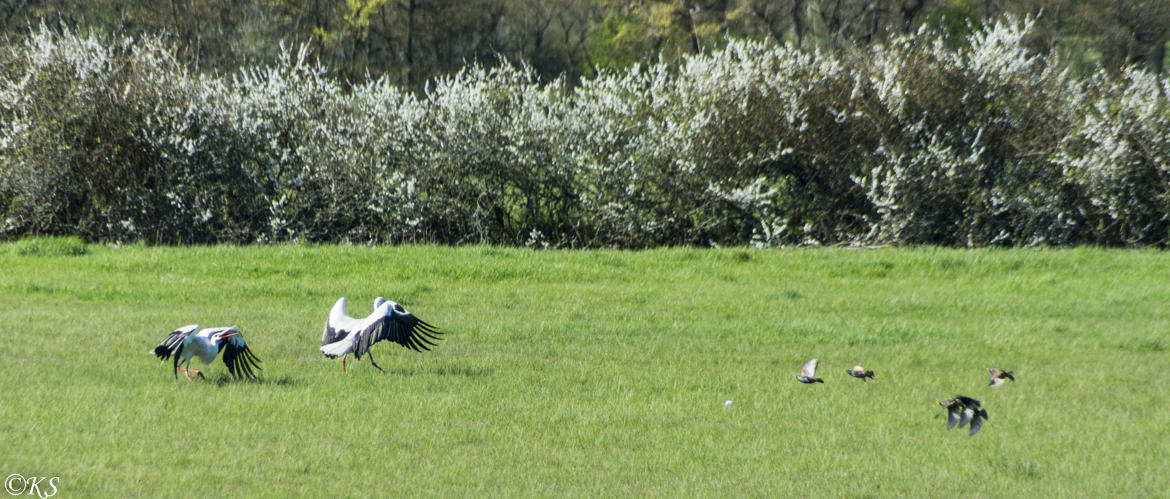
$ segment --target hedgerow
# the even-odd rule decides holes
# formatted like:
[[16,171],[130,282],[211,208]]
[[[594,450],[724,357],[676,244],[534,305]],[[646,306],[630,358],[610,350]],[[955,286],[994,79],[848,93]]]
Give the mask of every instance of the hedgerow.
[[926,30],[854,53],[825,53],[738,39],[676,65],[656,64],[600,73],[569,88],[563,81],[541,82],[530,68],[502,62],[491,67],[477,65],[431,82],[417,95],[378,79],[350,85],[334,79],[301,48],[286,48],[276,63],[223,76],[188,74],[162,37],[117,40],[43,27],[0,54],[0,239],[30,235],[75,235],[91,241],[181,243],[312,241],[478,243],[551,247],[645,247],[661,245],[790,245],[861,244],[1165,246],[1170,235],[1170,81],[1136,69],[1072,78],[1054,56],[1033,52],[1024,42],[1032,21],[1005,20],[958,41]]

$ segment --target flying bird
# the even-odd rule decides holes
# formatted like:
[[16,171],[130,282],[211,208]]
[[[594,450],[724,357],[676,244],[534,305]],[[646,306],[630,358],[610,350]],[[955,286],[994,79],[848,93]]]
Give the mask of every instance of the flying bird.
[[815,383],[824,383],[822,379],[815,377],[815,372],[819,363],[818,359],[814,358],[806,362],[803,366],[800,375],[797,376],[797,380],[802,383],[808,384]]
[[192,358],[196,356],[206,365],[210,365],[222,351],[223,361],[232,377],[239,379],[243,377],[256,378],[252,368],[260,369],[259,360],[247,346],[241,333],[234,327],[216,327],[199,330],[200,325],[194,324],[181,327],[170,333],[159,345],[154,348],[153,353],[163,360],[174,357],[173,363],[176,379],[178,371],[183,371],[187,380],[192,383],[191,372],[206,380],[201,371],[189,368]]
[[865,378],[874,379],[874,372],[871,370],[865,370],[861,365],[856,365],[850,370],[845,370],[849,375],[853,377],[862,379],[863,382],[868,380]]
[[1004,385],[1007,378],[1015,382],[1014,373],[1011,371],[1004,371],[997,368],[989,368],[988,371],[990,375],[990,381],[989,386],[994,387],[998,387]]
[[416,351],[428,350],[436,344],[431,341],[440,339],[437,335],[444,334],[428,323],[419,319],[394,301],[388,301],[381,297],[374,299],[374,312],[363,318],[353,318],[346,314],[346,300],[343,296],[333,305],[324,328],[320,350],[326,356],[330,358],[342,357],[343,372],[346,372],[345,357],[352,352],[358,361],[363,355],[370,354],[370,363],[384,373],[382,368],[375,363],[370,348],[379,341],[388,340]]
[[990,419],[985,409],[982,409],[980,401],[966,396],[958,395],[955,398],[938,402],[948,413],[947,424],[947,430],[953,429],[956,425],[960,428],[966,425],[970,424],[969,433],[972,436],[980,430],[984,421]]

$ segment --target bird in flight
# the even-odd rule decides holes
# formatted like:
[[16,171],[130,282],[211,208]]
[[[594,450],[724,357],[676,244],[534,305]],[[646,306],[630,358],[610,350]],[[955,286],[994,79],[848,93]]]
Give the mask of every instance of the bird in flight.
[[181,327],[171,332],[152,352],[163,360],[173,357],[176,378],[178,372],[183,371],[188,382],[194,382],[189,373],[193,373],[206,380],[201,371],[190,368],[190,361],[197,356],[206,365],[210,365],[221,352],[223,360],[233,378],[256,378],[252,368],[262,369],[259,365],[260,361],[247,346],[241,333],[234,327],[216,327],[199,330],[200,325],[194,324]]
[[437,345],[430,340],[437,340],[442,333],[426,322],[419,319],[395,302],[379,297],[374,300],[374,309],[371,314],[363,318],[350,317],[346,312],[346,300],[343,296],[332,307],[325,325],[320,350],[326,356],[330,358],[342,357],[343,372],[346,372],[345,360],[347,355],[352,353],[358,361],[363,355],[370,354],[370,363],[380,371],[386,372],[374,362],[370,348],[380,340],[389,340],[416,351],[429,351],[431,347]]
[[849,375],[853,377],[862,379],[863,383],[867,379],[865,378],[874,379],[874,372],[871,370],[865,370],[861,365],[856,365],[851,369],[846,371]]
[[797,376],[797,380],[802,383],[808,384],[815,383],[823,383],[823,379],[815,377],[815,372],[819,363],[818,359],[814,358],[806,362],[802,367],[800,375]]
[[994,387],[999,387],[1005,384],[1007,378],[1015,382],[1014,372],[1010,371],[1004,371],[997,368],[989,368],[988,371],[990,375],[990,381],[989,386]]
[[960,428],[966,425],[970,424],[969,433],[972,436],[980,430],[984,421],[990,419],[985,409],[982,409],[980,401],[966,396],[959,395],[954,398],[937,403],[945,409],[948,415],[947,422],[947,430],[953,429],[956,425]]

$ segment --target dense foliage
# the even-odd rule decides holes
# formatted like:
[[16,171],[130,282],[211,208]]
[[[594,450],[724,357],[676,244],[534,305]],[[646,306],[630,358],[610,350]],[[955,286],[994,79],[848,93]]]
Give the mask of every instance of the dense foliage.
[[850,53],[732,40],[722,49],[665,63],[603,71],[570,87],[558,79],[547,84],[525,65],[475,66],[431,82],[417,95],[383,78],[346,86],[309,56],[308,48],[282,49],[278,62],[221,77],[189,73],[160,38],[116,39],[41,29],[0,56],[0,235],[69,234],[100,241],[169,243],[307,241],[486,243],[567,247],[758,244],[1125,245],[1165,245],[1170,234],[1170,80],[1136,69],[1074,77],[1049,54],[1035,52],[1024,42],[1032,23],[1006,21],[957,40],[927,29]]

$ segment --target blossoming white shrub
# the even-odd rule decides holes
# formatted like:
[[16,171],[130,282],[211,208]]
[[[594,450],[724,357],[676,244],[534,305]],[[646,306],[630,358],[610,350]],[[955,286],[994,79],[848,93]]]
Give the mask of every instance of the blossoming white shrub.
[[1067,111],[1077,118],[1053,155],[1053,161],[1062,168],[1063,176],[1077,185],[1083,198],[1076,208],[1087,233],[1081,238],[1095,243],[1117,245],[1165,245],[1170,234],[1170,107],[1165,96],[1170,95],[1170,81],[1128,68],[1117,78],[1099,73],[1085,83],[1083,90],[1076,92]]
[[877,213],[866,239],[879,242],[921,243],[976,246],[992,244],[1067,244],[1076,240],[1076,217],[1067,212],[1076,189],[1062,174],[1050,155],[1074,118],[1063,103],[1073,82],[1052,61],[1028,52],[1022,41],[1031,22],[1001,23],[976,32],[965,46],[954,47],[940,40],[904,37],[872,49],[872,59],[877,62],[868,75],[878,105],[868,113],[881,123],[881,140],[869,173],[854,179],[866,188]]
[[337,80],[301,48],[284,48],[276,63],[221,76],[187,74],[162,38],[110,40],[43,28],[0,54],[0,235],[72,234],[95,240],[167,243],[313,241],[487,243],[549,247],[644,247],[667,244],[701,245],[930,244],[955,245],[1165,245],[1170,234],[1170,103],[1170,81],[1135,70],[1074,79],[1052,57],[1027,50],[1023,41],[1032,23],[1007,21],[976,31],[968,40],[949,40],[925,30],[857,53],[803,52],[792,47],[733,40],[714,52],[686,57],[679,65],[659,64],[605,72],[567,89],[562,81],[540,82],[529,68],[501,62],[432,81],[419,96],[380,80],[350,83]]

